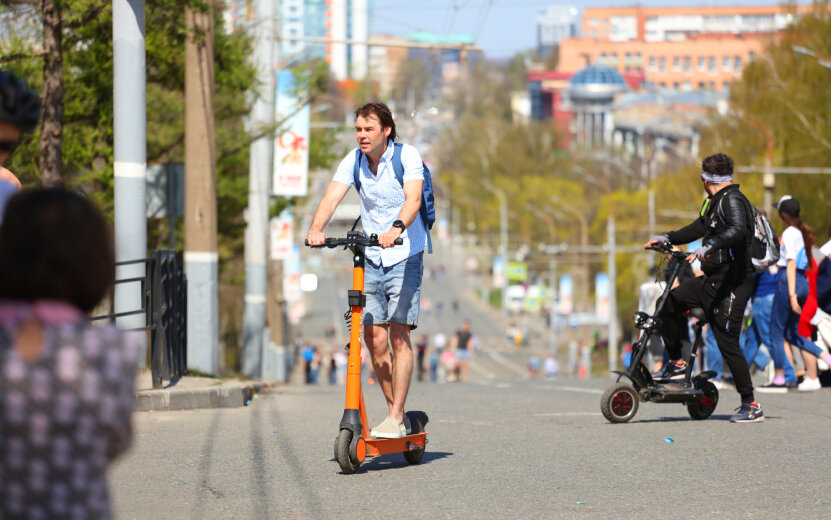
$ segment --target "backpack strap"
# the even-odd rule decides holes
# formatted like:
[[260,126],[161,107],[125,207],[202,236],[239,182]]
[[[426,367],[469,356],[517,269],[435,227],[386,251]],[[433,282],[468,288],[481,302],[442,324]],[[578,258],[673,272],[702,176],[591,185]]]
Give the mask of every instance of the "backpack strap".
[[[394,151],[392,159],[392,166],[396,177],[403,189],[404,179],[403,181],[404,173],[404,169],[401,157],[403,147],[403,143],[394,143]],[[421,207],[419,210],[418,218],[422,218],[423,227],[426,234],[428,254],[433,254],[432,242],[429,228],[421,215]]]
[[359,147],[358,149],[357,147],[355,155],[355,161],[353,169],[353,178],[355,186],[357,191],[360,191],[361,184],[360,177],[360,167],[361,159],[363,155]]
[[403,164],[401,159],[401,155],[403,146],[402,143],[394,143],[394,151],[392,159],[392,165],[397,181],[403,186],[404,169]]

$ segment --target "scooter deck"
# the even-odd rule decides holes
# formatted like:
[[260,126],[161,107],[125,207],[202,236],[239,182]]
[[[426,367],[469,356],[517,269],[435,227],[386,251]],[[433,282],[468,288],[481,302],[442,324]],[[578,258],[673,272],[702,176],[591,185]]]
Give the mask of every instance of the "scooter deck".
[[371,457],[389,454],[411,451],[424,448],[427,442],[426,438],[429,432],[424,432],[404,436],[406,437],[391,439],[374,438],[365,440],[367,447],[367,456]]
[[704,395],[702,391],[680,382],[661,382],[650,388],[646,397],[648,401],[657,402],[687,402],[692,401]]

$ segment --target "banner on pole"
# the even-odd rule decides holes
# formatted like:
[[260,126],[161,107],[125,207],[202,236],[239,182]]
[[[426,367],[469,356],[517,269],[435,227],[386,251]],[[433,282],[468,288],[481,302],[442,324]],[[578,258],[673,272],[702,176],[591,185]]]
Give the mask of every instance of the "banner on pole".
[[278,217],[273,217],[270,221],[270,256],[271,260],[284,260],[288,259],[291,253],[293,244],[293,218],[290,210],[285,210]]
[[274,151],[272,191],[274,195],[287,196],[305,196],[307,192],[308,177],[309,127],[310,109],[309,105],[298,106],[297,101],[296,84],[291,71],[283,70],[278,73],[275,109],[275,121],[282,122],[280,132],[275,141]]
[[562,314],[569,314],[573,312],[573,283],[571,275],[563,275],[560,277],[559,290],[560,299],[559,306],[559,312]]
[[286,302],[291,303],[295,302],[301,299],[303,295],[300,287],[301,263],[299,248],[296,244],[290,248],[290,253],[284,261],[283,274],[283,297]]
[[610,311],[610,281],[607,273],[597,273],[595,279],[595,294],[596,298],[595,307],[595,312],[599,318],[608,319]]
[[494,288],[501,288],[505,287],[506,278],[505,275],[505,262],[501,256],[494,256],[492,266],[492,283]]

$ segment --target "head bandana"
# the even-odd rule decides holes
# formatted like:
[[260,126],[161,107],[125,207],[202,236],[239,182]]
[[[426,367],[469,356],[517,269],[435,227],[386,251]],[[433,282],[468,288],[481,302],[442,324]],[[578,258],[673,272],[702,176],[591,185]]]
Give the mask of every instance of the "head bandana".
[[719,175],[713,174],[702,170],[701,176],[702,180],[709,183],[715,184],[719,184],[728,183],[732,182],[732,175]]

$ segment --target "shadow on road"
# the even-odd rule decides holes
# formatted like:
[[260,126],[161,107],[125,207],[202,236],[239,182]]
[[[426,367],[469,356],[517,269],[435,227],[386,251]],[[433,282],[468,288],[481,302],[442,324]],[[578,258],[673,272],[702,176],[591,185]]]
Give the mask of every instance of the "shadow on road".
[[[664,417],[656,419],[634,420],[632,422],[633,424],[638,423],[644,424],[651,423],[676,422],[690,422],[695,420],[689,417],[677,416],[679,417]],[[713,415],[706,421],[729,421],[733,414],[724,414],[722,415]],[[765,415],[765,420],[776,420],[781,418],[779,417]]]
[[[371,458],[360,467],[356,473],[365,473],[371,471],[375,471],[393,469],[398,469],[410,466],[401,453],[400,453]],[[434,452],[426,451],[420,465],[428,464],[436,460],[442,459],[454,455],[450,452]],[[333,457],[331,461],[337,463]]]

